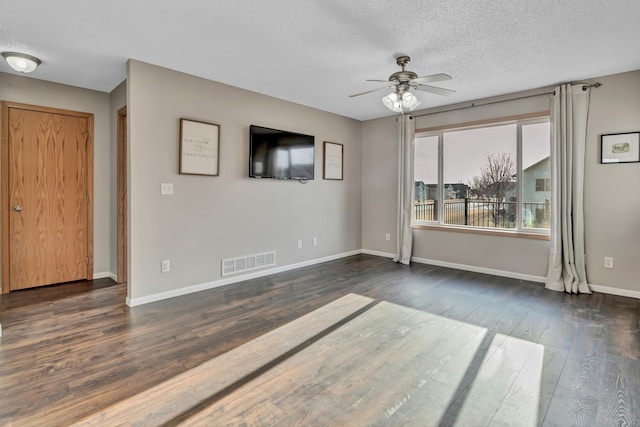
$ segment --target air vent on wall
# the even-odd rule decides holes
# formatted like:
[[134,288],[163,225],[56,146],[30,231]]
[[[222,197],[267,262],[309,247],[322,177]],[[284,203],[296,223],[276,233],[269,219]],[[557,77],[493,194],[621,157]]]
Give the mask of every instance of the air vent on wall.
[[227,259],[222,259],[222,276],[233,274],[269,266],[272,266],[276,264],[276,256],[275,251],[268,252],[259,254]]

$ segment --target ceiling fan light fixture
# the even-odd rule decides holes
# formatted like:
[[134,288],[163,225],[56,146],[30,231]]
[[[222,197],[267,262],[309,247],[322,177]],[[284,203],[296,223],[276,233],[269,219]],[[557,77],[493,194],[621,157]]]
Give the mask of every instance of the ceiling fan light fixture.
[[366,80],[372,82],[386,83],[386,86],[350,95],[348,97],[355,97],[371,93],[394,88],[394,92],[383,97],[382,101],[386,108],[394,112],[402,113],[415,110],[421,105],[421,100],[417,98],[415,94],[409,91],[412,89],[444,96],[454,94],[455,90],[448,89],[430,85],[426,83],[443,81],[453,79],[450,75],[442,73],[419,77],[415,72],[404,69],[410,63],[410,56],[402,55],[396,58],[396,63],[401,67],[401,71],[394,72],[387,80]]
[[421,104],[421,102],[416,96],[411,93],[407,91],[403,93],[402,98],[402,104],[404,109],[407,110],[412,111],[416,108]]
[[390,110],[394,112],[403,112],[402,102],[400,98],[397,93],[393,92],[383,97],[382,96],[382,101],[385,106]]
[[3,52],[2,55],[10,67],[16,71],[23,73],[29,73],[34,71],[41,63],[39,59],[33,56],[21,53],[15,52]]
[[407,111],[412,111],[420,105],[421,101],[413,94],[405,90],[400,96],[398,93],[394,92],[387,95],[382,98],[383,103],[390,111],[401,113]]

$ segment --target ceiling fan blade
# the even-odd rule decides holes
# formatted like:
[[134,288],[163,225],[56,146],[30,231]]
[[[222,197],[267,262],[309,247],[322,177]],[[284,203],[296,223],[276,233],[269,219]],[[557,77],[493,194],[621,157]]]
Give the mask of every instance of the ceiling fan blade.
[[387,85],[389,86],[382,87],[367,91],[355,94],[349,95],[349,97],[355,97],[371,93],[383,90],[385,90],[389,89],[393,87],[393,85]]
[[412,85],[415,89],[422,91],[427,92],[434,94],[446,96],[456,93],[456,91],[454,90],[437,87],[428,85],[418,85],[414,86]]
[[424,84],[428,83],[441,81],[450,80],[453,78],[447,74],[441,73],[440,74],[436,74],[427,76],[419,77],[411,80],[411,83]]
[[388,80],[382,80],[368,79],[365,81],[370,82],[376,82],[392,84],[396,84],[395,82],[391,82]]

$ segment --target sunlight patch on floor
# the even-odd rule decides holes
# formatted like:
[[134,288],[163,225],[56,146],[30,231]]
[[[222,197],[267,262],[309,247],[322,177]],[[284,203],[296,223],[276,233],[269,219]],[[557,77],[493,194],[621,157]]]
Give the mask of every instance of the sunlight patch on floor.
[[178,425],[217,425],[245,423],[259,425],[407,425],[434,426],[441,424],[465,426],[502,425],[537,426],[541,374],[544,352],[543,346],[492,332],[486,328],[384,301],[379,302],[354,294],[350,294],[207,362],[177,377],[94,416],[93,420],[118,419],[138,412],[143,420],[161,423],[171,420]]
[[[497,426],[537,426],[541,385],[541,378],[544,355],[544,346],[500,334],[496,334],[490,348],[495,347],[495,351],[489,350],[486,355],[469,388],[462,393],[464,403],[454,402],[454,407],[458,407],[455,424],[462,426],[471,424]],[[486,408],[496,408],[494,413]]]

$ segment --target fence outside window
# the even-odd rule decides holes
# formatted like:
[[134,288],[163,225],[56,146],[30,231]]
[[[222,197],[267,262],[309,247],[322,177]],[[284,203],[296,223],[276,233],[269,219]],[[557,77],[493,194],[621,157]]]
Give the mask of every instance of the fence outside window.
[[[462,225],[480,227],[509,228],[516,228],[516,210],[519,202],[512,201],[506,202],[465,198],[459,199],[446,200],[443,207],[444,224],[451,225]],[[542,203],[523,202],[523,227],[542,228],[549,228],[550,205],[547,201]],[[427,201],[414,203],[414,221],[437,221],[438,200],[425,200]]]

